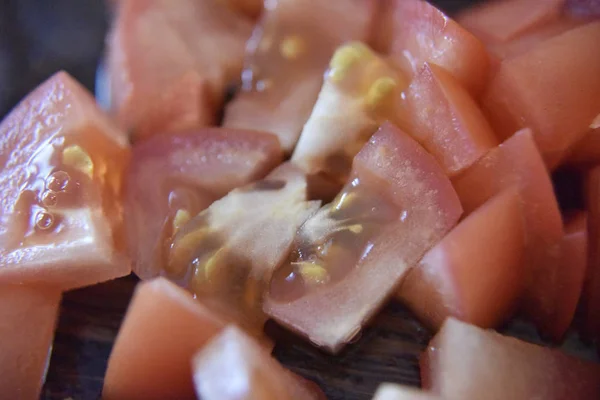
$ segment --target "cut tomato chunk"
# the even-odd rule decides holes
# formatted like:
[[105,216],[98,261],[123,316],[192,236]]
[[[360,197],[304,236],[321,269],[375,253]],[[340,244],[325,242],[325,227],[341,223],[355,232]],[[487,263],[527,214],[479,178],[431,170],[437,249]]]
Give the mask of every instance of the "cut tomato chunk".
[[0,337],[2,338],[0,346],[0,393],[7,399],[35,400],[40,398],[40,393],[45,377],[50,355],[61,295],[60,291],[41,287],[31,287],[19,285],[1,285],[0,290]]
[[423,145],[438,161],[443,167],[447,175],[452,176],[457,174],[471,165],[492,148],[496,146],[498,142],[489,124],[478,106],[469,94],[454,77],[442,68],[434,64],[425,63],[423,67],[417,74],[407,91],[406,95],[409,118],[409,131],[417,141]]
[[282,161],[283,155],[275,136],[267,133],[217,128],[205,128],[199,130],[155,136],[135,146],[128,176],[126,195],[126,216],[129,250],[134,261],[133,270],[141,279],[148,279],[159,274],[165,260],[164,252],[168,241],[178,228],[213,202],[235,188],[264,177],[269,171]]
[[64,72],[59,72],[42,84],[22,101],[0,125],[0,206],[0,283],[42,283],[68,289],[89,285],[130,273],[130,265],[123,252],[121,179],[130,157],[130,150],[125,135],[114,127],[96,106],[93,98],[83,87]]
[[425,254],[417,267],[411,270],[399,289],[399,296],[419,318],[436,331],[447,317],[452,316],[469,323],[484,327],[494,327],[507,320],[522,294],[526,276],[522,259],[525,246],[525,239],[522,214],[517,190],[508,190],[492,198],[462,221],[440,242]]
[[391,12],[393,16],[391,31],[387,34],[392,37],[391,50],[392,58],[407,72],[415,74],[422,68],[423,63],[427,62],[441,66],[452,74],[470,93],[476,96],[481,92],[488,78],[489,60],[485,47],[478,39],[432,5],[423,0],[394,0]]
[[589,130],[585,135],[573,148],[567,159],[567,163],[573,164],[594,165],[600,164],[600,114],[596,118],[598,121],[598,127],[596,124],[592,124],[593,129]]
[[266,10],[248,43],[248,51],[242,76],[243,86],[236,98],[227,106],[224,123],[228,127],[256,129],[276,133],[285,152],[291,152],[310,113],[317,98],[328,62],[337,47],[344,42],[354,40],[363,40],[368,37],[375,10],[375,0],[344,0],[332,1],[310,0],[280,0]]
[[375,394],[372,400],[433,400],[440,399],[436,395],[423,391],[417,389],[413,387],[409,387],[401,385],[388,383],[385,383],[380,385]]
[[423,386],[438,394],[445,399],[458,399],[499,400],[503,399],[526,400],[536,398],[552,400],[580,400],[598,398],[600,394],[600,365],[575,358],[554,349],[546,348],[501,335],[493,331],[487,331],[454,319],[450,318],[434,338],[422,358],[421,370]]
[[594,339],[600,342],[600,165],[589,171],[586,184],[586,205],[588,214],[589,246],[588,252],[589,258],[581,303],[584,312],[583,331],[584,336],[589,339]]
[[[503,60],[483,99],[484,106],[497,133],[506,139],[517,130],[526,127],[532,128],[538,145],[547,165],[552,169],[557,166],[570,148],[584,135],[599,112],[600,96],[600,80],[597,75],[600,68],[600,54],[597,50],[597,45],[600,38],[600,22],[594,22],[553,37],[520,56]],[[556,79],[568,75],[570,79]]]
[[297,233],[294,249],[289,259],[279,267],[273,278],[264,310],[275,320],[307,337],[315,344],[333,352],[338,351],[355,336],[392,293],[406,273],[432,245],[440,239],[455,225],[462,211],[458,198],[449,181],[433,157],[405,133],[386,123],[370,140],[354,159],[352,174],[347,185],[331,204],[324,207],[306,222]]
[[467,213],[472,211],[494,195],[505,189],[515,186],[519,189],[525,223],[527,244],[525,254],[525,261],[528,271],[526,298],[526,311],[542,331],[552,336],[558,292],[558,278],[560,250],[560,243],[563,237],[562,220],[549,175],[529,130],[524,130],[517,133],[482,158],[464,173],[453,179],[454,186]]
[[133,138],[137,140],[154,134],[209,125],[215,122],[217,110],[221,103],[228,83],[237,80],[242,67],[245,42],[251,35],[251,21],[237,15],[217,0],[183,0],[174,2],[170,0],[133,0],[118,2],[116,19],[109,37],[108,67],[111,98],[111,108],[122,127],[132,132]]
[[402,74],[397,72],[383,59],[362,43],[352,42],[341,47],[335,52],[330,63],[330,68],[312,113],[304,127],[292,157],[292,162],[297,165],[313,179],[321,179],[324,185],[332,187],[328,191],[337,193],[348,179],[354,157],[382,123],[389,119],[399,125],[405,125],[406,112],[402,102],[401,95],[408,83]]
[[315,384],[309,385],[304,385],[302,380],[283,367],[253,339],[234,326],[229,326],[212,339],[194,356],[193,364],[194,382],[198,398],[205,400],[236,400],[240,399],[273,400],[316,400],[325,398],[323,394]]
[[163,278],[158,278],[147,282],[139,284],[121,327],[109,359],[103,390],[103,398],[108,400],[117,399],[143,400],[160,399],[195,399],[190,360],[194,353],[225,326],[224,322],[195,300],[190,293]]

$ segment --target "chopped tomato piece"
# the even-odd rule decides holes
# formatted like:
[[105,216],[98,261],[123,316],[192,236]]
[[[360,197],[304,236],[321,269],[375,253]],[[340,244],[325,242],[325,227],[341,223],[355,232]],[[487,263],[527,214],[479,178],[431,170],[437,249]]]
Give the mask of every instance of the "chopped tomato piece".
[[251,33],[251,21],[237,15],[217,0],[183,0],[174,2],[170,0],[133,0],[119,2],[113,28],[109,35],[108,67],[112,110],[122,127],[132,132],[135,141],[154,134],[209,125],[215,122],[216,112],[222,101],[227,84],[238,79],[243,63],[244,46]]
[[436,395],[423,391],[417,389],[413,387],[409,387],[401,385],[388,383],[385,383],[380,385],[375,394],[372,400],[434,400],[439,399]]
[[42,386],[45,378],[50,356],[61,295],[59,290],[40,287],[33,287],[18,285],[2,285],[0,289],[0,350],[0,392],[4,398],[30,400],[39,399]]
[[358,333],[366,322],[385,302],[410,268],[421,258],[423,254],[454,226],[462,211],[458,198],[449,181],[433,157],[405,133],[386,123],[370,140],[354,159],[352,174],[348,183],[332,203],[324,207],[306,222],[297,233],[294,249],[288,261],[282,264],[273,277],[264,310],[275,320],[307,337],[315,344],[333,352],[338,351]]
[[434,338],[422,357],[421,370],[423,386],[447,399],[470,399],[487,400],[498,399],[529,400],[535,398],[551,400],[580,400],[598,398],[600,394],[600,365],[572,357],[558,350],[539,346],[509,337],[503,336],[493,331],[487,331],[454,319],[450,318]]
[[588,214],[589,244],[589,263],[587,267],[584,289],[581,302],[584,313],[583,330],[583,334],[589,339],[594,339],[600,342],[600,165],[589,171],[586,184],[586,206]]
[[585,135],[573,148],[567,159],[567,163],[574,164],[595,165],[600,164],[600,114],[596,118],[598,121],[598,127],[594,124],[590,125],[590,127],[596,127],[588,131]]
[[[484,106],[497,133],[506,138],[512,135],[516,130],[527,127],[532,128],[538,145],[547,165],[551,168],[557,166],[570,148],[583,137],[599,111],[600,97],[600,79],[597,79],[600,68],[600,54],[597,50],[597,45],[600,38],[600,21],[585,25],[549,39],[520,56],[503,60],[483,99]],[[556,79],[568,75],[570,79]]]
[[481,92],[488,78],[489,60],[484,45],[473,35],[432,5],[423,0],[394,0],[391,12],[393,16],[391,32],[386,33],[392,37],[391,50],[392,57],[407,73],[416,74],[422,67],[423,63],[427,62],[441,66],[452,74],[470,93],[476,96]]
[[216,298],[243,316],[243,326],[249,330],[261,331],[266,319],[262,311],[262,300],[273,271],[287,256],[297,230],[321,205],[318,201],[306,202],[306,180],[303,174],[290,164],[283,164],[262,180],[233,191],[194,218],[175,234],[171,242],[164,273],[191,289],[198,298],[212,302]]
[[138,285],[113,347],[109,360],[103,390],[103,399],[109,400],[118,399],[140,400],[163,399],[195,399],[190,361],[193,354],[225,326],[224,322],[195,300],[190,293],[163,278],[158,278]]
[[457,174],[471,165],[492,148],[496,146],[498,142],[489,124],[478,106],[469,94],[454,77],[442,68],[434,64],[425,63],[408,88],[406,95],[409,118],[409,131],[417,141],[423,145],[438,161],[443,167],[447,175],[452,176]]
[[328,62],[337,47],[346,41],[366,39],[369,33],[370,25],[374,15],[376,2],[371,0],[343,0],[333,1],[311,0],[281,0],[266,9],[247,46],[248,52],[242,77],[242,90],[227,107],[223,126],[254,129],[276,133],[285,152],[291,153],[317,98]]
[[406,112],[402,103],[401,95],[408,83],[401,73],[396,72],[387,62],[362,43],[354,42],[339,47],[330,61],[330,68],[312,113],[304,127],[292,157],[292,162],[297,165],[313,179],[323,180],[324,184],[332,187],[328,190],[337,194],[348,178],[354,157],[382,123],[389,120],[403,126],[406,116]]
[[216,200],[235,188],[264,177],[269,171],[282,161],[283,155],[275,136],[267,133],[217,128],[207,128],[197,130],[156,136],[134,146],[132,160],[129,170],[126,194],[126,216],[129,250],[134,262],[133,271],[144,280],[158,275],[163,266],[167,242],[182,225]]
[[233,400],[244,399],[277,400],[316,400],[325,398],[319,388],[315,389],[315,385],[304,385],[303,380],[284,368],[257,342],[234,326],[229,326],[207,343],[195,356],[193,360],[193,370],[195,387],[198,398],[205,400]]
[[560,243],[563,237],[562,220],[549,175],[529,130],[524,130],[517,133],[482,158],[464,173],[453,179],[454,186],[467,213],[472,211],[494,195],[505,189],[515,186],[519,190],[525,223],[527,244],[525,252],[525,264],[528,270],[526,301],[527,315],[533,319],[541,330],[552,336],[559,286],[558,279],[559,272]]
[[42,283],[68,289],[89,285],[129,274],[130,264],[124,254],[123,241],[121,179],[129,160],[130,152],[126,136],[112,125],[108,119],[97,107],[92,96],[65,72],[59,72],[42,84],[25,98],[0,124],[0,185],[3,189],[0,195],[0,283]]
[[518,194],[515,190],[507,190],[491,199],[464,219],[441,241],[424,255],[417,267],[411,270],[399,290],[399,296],[419,318],[437,331],[447,317],[452,316],[484,328],[496,326],[506,321],[512,312],[523,291],[526,275],[523,266],[523,254],[525,246],[525,239],[522,214]]

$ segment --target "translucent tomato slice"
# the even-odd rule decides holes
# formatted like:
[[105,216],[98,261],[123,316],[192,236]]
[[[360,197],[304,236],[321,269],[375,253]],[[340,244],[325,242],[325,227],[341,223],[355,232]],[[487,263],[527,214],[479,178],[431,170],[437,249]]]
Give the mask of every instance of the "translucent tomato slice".
[[117,7],[116,18],[109,36],[108,59],[111,109],[122,126],[131,132],[135,140],[155,134],[209,125],[215,121],[216,113],[222,101],[227,83],[238,80],[243,62],[244,46],[251,33],[251,21],[235,13],[216,0],[194,1],[149,0],[145,1],[120,1]]
[[398,293],[400,297],[419,318],[437,331],[447,317],[452,316],[484,328],[494,327],[506,321],[514,310],[524,288],[526,275],[523,263],[523,255],[525,247],[525,235],[519,197],[517,190],[507,190],[491,199],[464,219],[443,239],[424,255],[418,266],[409,272]]
[[[600,22],[594,22],[572,30],[547,40],[522,55],[502,61],[497,74],[492,80],[483,99],[484,107],[496,132],[505,139],[519,129],[527,127],[532,128],[536,141],[547,164],[551,168],[557,166],[571,147],[584,136],[599,111],[600,97],[600,80],[597,73],[600,68],[600,54],[597,50],[597,44],[600,39]],[[555,77],[566,75],[570,77],[569,81]],[[538,67],[544,65],[543,70]]]
[[125,204],[129,251],[134,262],[133,271],[144,280],[159,274],[164,265],[167,242],[182,225],[216,200],[235,188],[264,177],[273,168],[282,161],[283,155],[276,137],[267,133],[217,128],[206,128],[197,130],[156,136],[134,146],[132,160],[128,173]]
[[130,158],[130,150],[125,135],[114,127],[97,107],[92,96],[78,83],[65,73],[61,72],[48,79],[23,100],[0,125],[0,185],[3,189],[0,195],[0,282],[16,283],[41,282],[67,289],[89,285],[128,274],[131,266],[124,256],[123,218],[121,185],[122,176]]
[[433,157],[406,134],[389,124],[385,124],[370,140],[354,159],[353,169],[349,182],[336,199],[308,220],[297,233],[294,248],[289,260],[280,266],[273,278],[264,310],[277,321],[307,337],[315,344],[333,352],[338,351],[360,331],[363,325],[384,303],[410,268],[421,258],[423,254],[453,227],[462,212],[458,198],[449,181]]
[[0,290],[0,333],[2,339],[0,343],[0,391],[3,397],[14,399],[38,399],[44,381],[52,347],[55,326],[58,314],[61,295],[59,290],[38,287],[18,285],[1,285]]
[[530,130],[523,130],[514,135],[498,147],[492,150],[462,174],[453,179],[454,186],[467,213],[471,212],[493,196],[506,189],[516,186],[520,193],[525,222],[527,246],[525,252],[525,264],[528,270],[526,301],[527,312],[541,330],[551,335],[553,328],[559,288],[558,278],[560,250],[560,243],[563,237],[562,220],[550,178],[532,136]]
[[305,385],[303,380],[284,368],[257,342],[234,326],[229,326],[207,343],[194,357],[192,361],[195,387],[198,398],[205,400],[233,400],[244,399],[277,400],[314,400],[325,399],[324,395],[315,384]]
[[555,349],[540,346],[509,337],[503,336],[493,331],[487,331],[454,319],[450,318],[430,343],[428,348],[422,357],[421,368],[423,386],[444,398],[455,399],[505,399],[524,400],[538,397],[550,400],[560,400],[564,399],[581,400],[600,397],[600,384],[598,380],[600,365],[575,358]]
[[329,60],[338,46],[346,41],[367,39],[377,3],[371,0],[344,0],[332,1],[310,0],[282,0],[274,3],[266,9],[247,46],[248,51],[242,76],[242,90],[227,107],[224,122],[225,127],[256,129],[276,133],[285,152],[291,152],[310,113],[317,98]]
[[409,119],[408,130],[418,142],[422,144],[438,161],[449,176],[455,175],[467,168],[499,143],[491,127],[477,104],[471,96],[453,76],[441,67],[426,62],[417,74],[406,92],[406,100]]
[[392,37],[390,50],[393,59],[408,72],[415,74],[422,68],[423,63],[427,62],[441,66],[448,71],[471,93],[476,96],[481,92],[488,78],[489,59],[484,46],[477,38],[428,2],[420,0],[394,0],[390,11],[392,20],[390,32],[386,33]]

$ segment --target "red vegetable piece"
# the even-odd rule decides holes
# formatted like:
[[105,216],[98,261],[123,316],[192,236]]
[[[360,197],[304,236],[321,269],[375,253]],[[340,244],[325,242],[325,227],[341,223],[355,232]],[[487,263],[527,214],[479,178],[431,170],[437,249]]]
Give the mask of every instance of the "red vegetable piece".
[[484,46],[478,39],[429,3],[421,0],[393,0],[394,4],[392,8],[393,18],[392,28],[389,34],[392,38],[391,53],[393,59],[406,70],[416,74],[421,68],[425,61],[442,67],[451,73],[472,95],[477,96],[483,88],[488,78],[489,59]]
[[245,399],[268,400],[310,400],[325,399],[324,393],[313,383],[304,384],[304,380],[287,370],[253,339],[234,326],[229,326],[212,339],[196,354],[193,360],[193,366],[194,380],[197,396],[204,400],[232,400]]
[[435,400],[440,398],[433,394],[411,387],[395,384],[385,383],[380,385],[375,394],[372,400]]
[[237,80],[242,67],[245,42],[251,34],[251,21],[237,15],[217,0],[183,0],[174,2],[170,0],[132,0],[119,2],[115,21],[109,36],[108,66],[111,97],[111,108],[120,124],[126,129],[132,131],[133,139],[138,140],[155,134],[209,125],[214,123],[217,109],[221,105],[227,83]]
[[40,398],[40,393],[45,377],[50,355],[61,295],[60,291],[53,289],[15,285],[2,285],[0,289],[0,350],[0,392],[4,398],[11,399],[36,400]]
[[195,399],[190,360],[193,354],[224,327],[224,322],[195,300],[189,293],[163,278],[157,279],[139,284],[137,288],[121,327],[108,362],[103,391],[103,399],[156,400],[169,398],[178,399]]
[[207,128],[199,130],[156,136],[134,146],[132,162],[129,170],[126,194],[126,214],[130,254],[134,261],[133,271],[144,280],[158,275],[164,262],[166,242],[178,227],[197,214],[213,202],[233,189],[265,176],[269,171],[282,161],[283,155],[276,137],[267,133],[217,128]]
[[450,318],[434,338],[422,357],[421,368],[423,386],[446,399],[454,400],[465,399],[491,400],[500,399],[525,400],[536,398],[551,400],[580,400],[598,398],[600,394],[600,365],[575,358],[565,354],[558,350],[539,346],[501,335],[493,331],[487,331],[454,319]]
[[59,72],[43,83],[23,100],[0,124],[0,185],[3,189],[0,196],[0,283],[42,283],[68,289],[85,286],[129,274],[131,270],[123,250],[121,191],[121,178],[129,160],[130,151],[125,135],[115,128],[97,107],[92,96],[65,72]]
[[523,220],[518,193],[514,190],[507,190],[491,199],[464,219],[441,241],[425,254],[417,267],[411,270],[399,289],[399,296],[419,318],[437,331],[447,317],[452,316],[481,327],[494,327],[507,320],[521,295],[524,287],[525,274],[523,262],[523,254],[525,243]]
[[[505,139],[519,129],[529,127],[533,129],[536,141],[547,165],[552,169],[557,166],[570,148],[583,137],[599,111],[600,97],[600,80],[597,75],[600,68],[600,54],[597,50],[597,45],[600,38],[600,21],[585,25],[549,39],[520,56],[503,60],[483,99],[484,107],[496,132]],[[569,75],[569,79],[557,79],[557,77]]]
[[447,175],[452,176],[457,174],[471,165],[498,143],[490,126],[479,107],[468,93],[454,77],[442,68],[434,64],[425,63],[409,87],[406,94],[408,112],[411,117],[409,130],[415,139],[421,143],[438,161],[443,167]]
[[[573,148],[566,162],[572,164],[576,164],[593,165],[600,164],[600,116],[595,118],[598,120],[598,126],[594,129],[589,130],[585,135]],[[591,126],[596,126],[596,124],[592,124]]]
[[586,206],[588,214],[589,243],[588,264],[582,297],[581,301],[584,314],[583,321],[583,333],[586,338],[590,339],[594,339],[600,342],[600,166],[597,166],[588,172],[586,184]]
[[273,277],[270,294],[265,303],[265,311],[278,322],[309,338],[315,344],[333,352],[338,351],[358,333],[364,324],[383,304],[407,272],[429,248],[445,235],[455,224],[462,211],[456,194],[435,159],[405,133],[386,123],[370,140],[354,159],[353,170],[349,182],[333,203],[324,207],[306,222],[297,234],[296,246],[291,259],[280,267]]
[[519,190],[525,223],[527,244],[525,254],[525,264],[528,270],[527,286],[525,306],[527,314],[543,332],[552,337],[555,322],[556,301],[558,297],[559,285],[558,281],[559,271],[560,243],[563,237],[562,220],[550,178],[534,142],[531,131],[524,130],[518,132],[502,144],[488,153],[463,174],[453,179],[454,186],[467,213],[472,211],[494,195],[507,188],[515,186]]
[[363,40],[368,37],[375,10],[375,0],[344,0],[332,1],[310,0],[282,0],[274,3],[273,7],[266,9],[247,46],[248,52],[242,77],[242,90],[227,107],[224,122],[225,127],[257,129],[271,132],[277,135],[284,150],[288,153],[292,151],[304,124],[307,120],[316,101],[328,63],[336,48],[342,43],[353,40]]

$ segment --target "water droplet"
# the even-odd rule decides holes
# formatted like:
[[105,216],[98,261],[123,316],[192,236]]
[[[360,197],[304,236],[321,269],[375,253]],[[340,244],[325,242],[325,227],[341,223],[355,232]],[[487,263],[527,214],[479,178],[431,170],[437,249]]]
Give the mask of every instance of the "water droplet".
[[54,223],[54,216],[50,213],[44,211],[40,211],[36,216],[36,227],[41,230],[47,230],[53,227]]
[[56,206],[58,202],[58,198],[57,193],[51,190],[47,190],[42,194],[41,199],[42,204],[47,207],[52,207]]
[[46,185],[49,190],[57,192],[66,191],[70,182],[70,178],[69,174],[64,171],[56,171],[48,177]]
[[408,212],[406,210],[402,211],[402,212],[400,216],[400,220],[403,222],[405,221],[408,216]]

